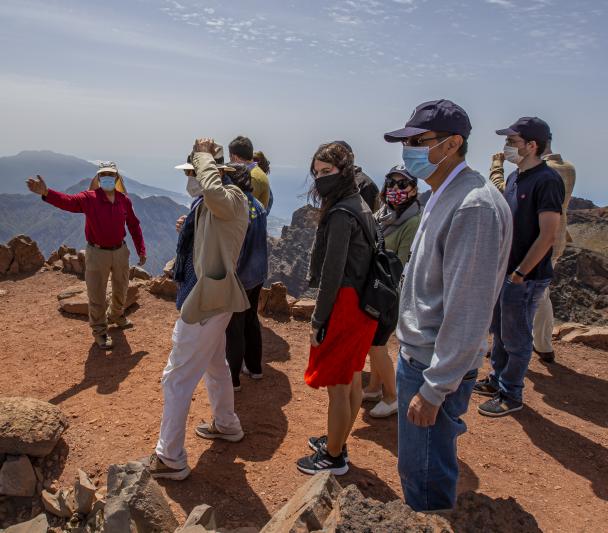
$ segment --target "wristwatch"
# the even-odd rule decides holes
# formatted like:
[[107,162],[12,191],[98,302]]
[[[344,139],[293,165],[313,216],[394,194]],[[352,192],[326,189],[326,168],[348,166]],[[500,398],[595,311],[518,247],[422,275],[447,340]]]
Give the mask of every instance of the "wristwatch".
[[523,279],[524,277],[525,279],[525,274],[522,273],[519,269],[520,268],[517,268],[512,272]]

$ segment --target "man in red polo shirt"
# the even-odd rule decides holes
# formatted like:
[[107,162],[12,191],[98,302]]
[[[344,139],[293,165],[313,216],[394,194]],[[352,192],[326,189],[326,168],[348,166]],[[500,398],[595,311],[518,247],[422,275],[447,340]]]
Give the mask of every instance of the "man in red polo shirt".
[[[113,344],[107,333],[108,322],[124,329],[133,325],[124,315],[129,276],[129,251],[124,239],[126,235],[125,224],[128,228],[139,256],[139,265],[143,265],[146,260],[145,244],[139,220],[134,213],[131,201],[125,194],[116,190],[116,184],[122,182],[115,163],[101,163],[93,183],[100,183],[98,188],[71,195],[49,189],[41,176],[27,179],[27,185],[30,191],[41,196],[44,201],[66,211],[86,214],[85,235],[87,240],[85,277],[89,302],[89,321],[96,343],[100,348],[108,350],[113,348]],[[108,310],[106,300],[107,281],[112,272],[112,299]]]

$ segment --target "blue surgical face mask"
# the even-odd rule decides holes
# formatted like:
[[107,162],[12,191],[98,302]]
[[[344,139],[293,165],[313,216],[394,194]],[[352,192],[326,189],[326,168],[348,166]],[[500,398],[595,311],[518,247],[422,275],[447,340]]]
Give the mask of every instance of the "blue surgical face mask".
[[111,191],[115,189],[115,177],[111,176],[103,176],[99,178],[100,187],[104,190],[109,191]]
[[419,179],[426,180],[431,177],[438,167],[440,163],[444,161],[447,157],[447,155],[440,161],[437,163],[430,162],[429,157],[430,150],[440,145],[449,139],[449,137],[431,147],[426,146],[418,147],[404,146],[402,155],[405,168],[410,175]]

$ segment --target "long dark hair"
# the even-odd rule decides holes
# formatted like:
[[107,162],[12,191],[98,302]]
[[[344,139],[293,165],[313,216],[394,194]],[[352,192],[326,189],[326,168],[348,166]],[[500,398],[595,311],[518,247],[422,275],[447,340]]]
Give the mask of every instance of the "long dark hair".
[[253,155],[253,159],[264,172],[264,173],[269,174],[270,172],[270,162],[262,151],[255,151]]
[[230,163],[228,166],[236,170],[233,172],[226,172],[225,176],[226,175],[232,182],[235,185],[245,192],[253,192],[253,187],[251,183],[251,175],[249,170],[246,165],[238,163]]
[[342,178],[339,185],[331,194],[324,198],[320,197],[315,187],[313,182],[308,194],[309,201],[312,200],[313,205],[320,208],[320,219],[322,222],[326,214],[339,200],[356,192],[357,189],[355,181],[354,158],[352,153],[339,143],[333,142],[320,145],[313,157],[310,166],[310,174],[314,179],[314,162],[318,160],[335,166],[339,171]]

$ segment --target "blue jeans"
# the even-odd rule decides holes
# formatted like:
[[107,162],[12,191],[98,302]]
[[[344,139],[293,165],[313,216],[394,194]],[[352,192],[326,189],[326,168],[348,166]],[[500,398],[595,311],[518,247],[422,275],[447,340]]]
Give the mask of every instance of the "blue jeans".
[[491,356],[492,370],[490,377],[492,384],[499,389],[504,396],[516,402],[522,402],[524,381],[533,350],[533,321],[536,310],[545,290],[550,283],[550,279],[538,280],[529,280],[519,284],[514,283],[507,277],[504,283],[497,303],[494,309],[491,331],[494,336]]
[[466,424],[460,417],[467,411],[469,402],[478,371],[473,369],[465,375],[457,390],[446,397],[438,412],[435,424],[425,428],[416,426],[407,420],[407,413],[410,402],[417,393],[424,382],[423,371],[428,367],[413,359],[407,361],[400,354],[398,358],[397,381],[398,405],[398,468],[406,503],[416,511],[424,511],[453,508],[456,501],[456,488],[459,471],[457,457],[457,437],[466,432]]

